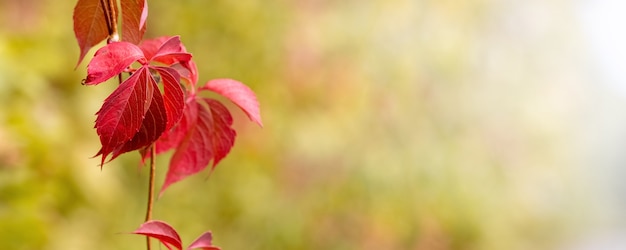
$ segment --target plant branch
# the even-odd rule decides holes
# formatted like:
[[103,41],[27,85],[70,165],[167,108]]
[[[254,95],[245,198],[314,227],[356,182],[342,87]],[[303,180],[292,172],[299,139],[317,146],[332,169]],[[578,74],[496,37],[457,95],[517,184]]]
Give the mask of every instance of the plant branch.
[[106,19],[107,28],[109,36],[107,40],[107,44],[112,42],[116,42],[119,41],[119,36],[117,32],[117,20],[116,5],[116,1],[114,0],[100,0],[100,4],[102,5],[103,10],[105,19]]
[[[154,198],[154,191],[155,167],[155,160],[156,154],[155,145],[153,144],[150,148],[150,167],[149,180],[148,201],[145,222],[151,220]],[[146,236],[147,244],[147,249],[149,250],[151,249],[150,238]]]

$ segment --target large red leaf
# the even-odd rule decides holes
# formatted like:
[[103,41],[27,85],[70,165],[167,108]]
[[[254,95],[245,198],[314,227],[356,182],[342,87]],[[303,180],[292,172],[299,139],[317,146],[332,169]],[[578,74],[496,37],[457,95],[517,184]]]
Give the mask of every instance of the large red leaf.
[[258,101],[253,91],[248,87],[240,82],[230,79],[215,79],[207,82],[200,90],[209,90],[217,93],[229,99],[244,111],[251,120],[262,127],[262,124]]
[[212,233],[209,231],[204,233],[195,240],[191,244],[187,249],[193,249],[200,248],[203,250],[220,250],[220,248],[213,245],[212,244]]
[[134,62],[139,60],[145,63],[143,52],[140,48],[133,44],[126,42],[114,42],[116,43],[111,43],[99,49],[96,53],[94,57],[90,62],[87,67],[88,74],[84,84],[89,85],[94,85],[103,82],[120,73],[123,71]]
[[162,221],[155,220],[151,220],[142,224],[138,229],[132,233],[135,234],[143,235],[154,238],[158,240],[169,249],[172,250],[172,246],[176,249],[181,250],[182,248],[182,243],[180,237],[176,231],[168,224]]
[[[190,124],[186,132],[181,130],[179,133],[185,132],[183,137],[177,147],[175,152],[170,161],[170,165],[163,185],[161,189],[161,194],[170,185],[202,170],[213,160],[213,168],[225,157],[233,146],[236,133],[231,127],[233,120],[227,108],[217,101],[212,99],[197,98],[187,103],[187,109],[191,109],[191,111],[186,111],[185,116],[192,116],[184,119],[189,119]],[[192,117],[195,108],[196,117]]]
[[[114,159],[121,154],[146,147],[150,145],[155,141],[156,141],[166,128],[166,123],[169,123],[168,116],[166,113],[166,105],[157,85],[151,74],[144,74],[146,78],[139,84],[146,84],[147,93],[153,93],[152,98],[148,109],[142,121],[140,129],[133,137],[133,138],[114,150],[111,159]],[[182,107],[180,111],[182,114]]]
[[146,81],[150,75],[147,67],[142,67],[136,71],[133,75],[124,81],[110,96],[106,98],[103,105],[100,110],[96,113],[97,117],[95,127],[100,138],[102,147],[99,153],[102,157],[101,166],[109,154],[133,138],[142,126],[143,119],[151,104],[154,91],[158,91],[158,89],[148,88]]
[[[80,48],[80,54],[77,66],[82,61],[89,49],[109,36],[109,26],[112,24],[107,20],[107,16],[117,14],[117,5],[114,4],[112,10],[108,10],[108,6],[102,6],[103,1],[99,0],[79,0],[75,6],[73,15],[74,27],[74,32]],[[115,16],[112,20],[117,20]]]
[[185,62],[190,60],[192,56],[190,53],[187,53],[181,43],[179,36],[173,36],[162,44],[160,48],[156,52],[153,57],[149,60],[163,63],[167,65],[173,64],[177,62]]
[[146,29],[146,21],[148,8],[147,7],[147,0],[121,0],[120,4],[122,12],[121,14],[122,18],[122,40],[127,41],[134,44],[139,44],[142,39]]

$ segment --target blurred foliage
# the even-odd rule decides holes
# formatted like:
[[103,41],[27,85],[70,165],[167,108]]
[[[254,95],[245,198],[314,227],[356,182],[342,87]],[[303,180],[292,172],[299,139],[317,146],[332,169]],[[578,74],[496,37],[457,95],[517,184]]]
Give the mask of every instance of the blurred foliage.
[[[166,221],[178,229],[186,245],[205,230],[213,231],[216,244],[224,249],[551,249],[574,230],[585,214],[584,195],[575,170],[567,170],[570,164],[564,126],[576,103],[566,102],[559,88],[573,80],[567,77],[568,54],[573,45],[558,18],[567,18],[567,3],[531,1],[522,6],[512,1],[409,1],[300,0],[296,1],[150,0],[147,36],[180,35],[199,66],[201,83],[213,78],[231,77],[247,84],[259,95],[265,127],[259,129],[234,109],[239,136],[231,154],[210,174],[206,171],[171,187],[156,203],[154,218]],[[85,73],[85,62],[73,70],[79,53],[72,31],[72,12],[75,1],[29,0],[5,0],[0,3],[0,229],[0,249],[143,249],[145,238],[126,234],[142,223],[146,201],[147,171],[139,167],[138,154],[127,154],[99,169],[93,156],[100,146],[93,125],[97,109],[116,84],[112,81],[91,88],[79,84]],[[158,158],[158,184],[162,182],[168,159],[167,154]],[[546,13],[521,18],[542,8]]]

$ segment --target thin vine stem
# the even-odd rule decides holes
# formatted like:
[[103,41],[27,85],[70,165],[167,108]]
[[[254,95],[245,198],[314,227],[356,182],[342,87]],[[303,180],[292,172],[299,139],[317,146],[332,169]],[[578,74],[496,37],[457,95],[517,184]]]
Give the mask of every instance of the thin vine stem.
[[[149,164],[150,166],[149,181],[148,198],[148,202],[146,211],[146,215],[145,222],[151,220],[153,207],[154,197],[154,191],[155,169],[155,162],[156,152],[155,147],[154,145],[150,147],[150,160]],[[151,246],[150,239],[149,237],[146,237],[147,245],[147,250],[151,250]]]

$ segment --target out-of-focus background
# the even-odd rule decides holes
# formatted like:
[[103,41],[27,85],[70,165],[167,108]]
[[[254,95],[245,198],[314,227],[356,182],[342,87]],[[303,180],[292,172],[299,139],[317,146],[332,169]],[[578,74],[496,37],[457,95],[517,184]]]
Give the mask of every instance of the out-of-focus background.
[[[448,1],[422,0],[356,1],[352,0],[242,1],[214,0],[149,1],[148,37],[179,34],[199,66],[201,82],[226,76],[247,83],[259,96],[265,128],[256,127],[239,110],[233,109],[239,134],[233,152],[209,175],[208,170],[172,186],[156,203],[154,218],[167,221],[178,230],[187,245],[206,229],[214,232],[215,244],[225,249],[557,249],[569,250],[626,249],[626,146],[626,29],[625,4],[618,0],[543,1],[485,0]],[[87,60],[74,71],[79,51],[72,30],[73,1],[33,0],[1,0],[0,9],[0,249],[145,249],[145,238],[128,234],[142,223],[146,201],[147,171],[138,167],[139,156],[131,152],[100,168],[92,157],[100,147],[92,122],[103,100],[117,85],[113,81],[93,87],[81,86]],[[169,155],[158,157],[158,186],[162,183]]]

